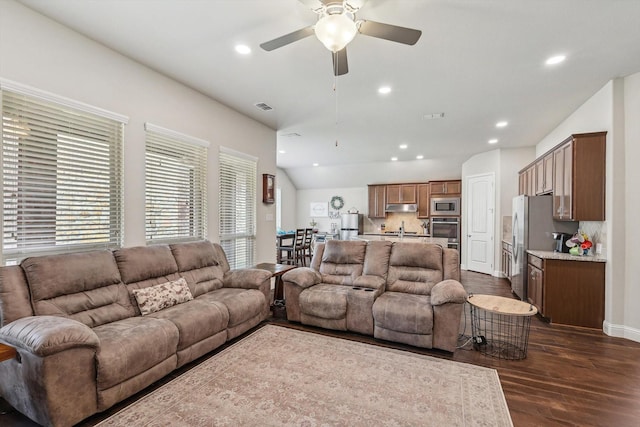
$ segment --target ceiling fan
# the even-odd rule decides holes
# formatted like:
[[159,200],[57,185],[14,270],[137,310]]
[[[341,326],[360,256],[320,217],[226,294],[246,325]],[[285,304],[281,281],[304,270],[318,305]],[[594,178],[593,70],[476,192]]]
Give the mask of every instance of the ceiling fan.
[[356,20],[355,14],[364,4],[366,0],[298,0],[318,15],[317,23],[261,44],[260,47],[266,51],[271,51],[312,35],[314,34],[332,53],[334,75],[338,76],[348,73],[348,67],[346,45],[359,33],[369,36],[414,46],[423,33],[419,30],[366,20]]

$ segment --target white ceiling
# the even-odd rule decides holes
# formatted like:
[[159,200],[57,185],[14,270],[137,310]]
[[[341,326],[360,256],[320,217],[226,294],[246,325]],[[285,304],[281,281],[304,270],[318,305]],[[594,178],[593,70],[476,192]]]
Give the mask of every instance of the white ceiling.
[[[495,149],[534,145],[609,80],[640,71],[640,0],[368,0],[356,17],[423,30],[422,37],[414,47],[360,35],[348,46],[349,74],[333,79],[330,54],[314,36],[267,53],[258,44],[315,23],[316,15],[297,0],[20,0],[24,4],[81,33],[187,85],[277,130],[278,138],[278,166],[286,169],[298,188],[355,187],[366,183],[418,179],[415,175],[441,161],[457,165],[473,154]],[[567,61],[552,68],[543,64],[549,55],[566,54]],[[250,46],[253,52],[245,57],[234,52],[236,42]],[[424,120],[424,114],[444,112],[444,120]],[[253,105],[264,101],[275,110],[263,113]],[[380,85],[389,85],[393,91],[384,97],[376,92]],[[347,184],[340,171],[359,171]],[[510,122],[505,129],[496,129],[495,123],[501,119]],[[486,143],[491,138],[500,139],[496,146]],[[403,142],[410,146],[402,152],[397,146]],[[425,156],[425,162],[414,160],[419,153]],[[391,164],[390,157],[398,156],[400,161]],[[312,169],[313,161],[322,165]]]

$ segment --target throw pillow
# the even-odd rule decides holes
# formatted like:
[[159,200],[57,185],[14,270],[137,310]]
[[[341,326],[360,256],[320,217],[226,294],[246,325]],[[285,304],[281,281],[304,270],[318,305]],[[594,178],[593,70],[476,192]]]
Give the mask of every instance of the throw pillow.
[[142,315],[147,315],[178,304],[194,299],[184,278],[141,289],[137,289],[132,291]]

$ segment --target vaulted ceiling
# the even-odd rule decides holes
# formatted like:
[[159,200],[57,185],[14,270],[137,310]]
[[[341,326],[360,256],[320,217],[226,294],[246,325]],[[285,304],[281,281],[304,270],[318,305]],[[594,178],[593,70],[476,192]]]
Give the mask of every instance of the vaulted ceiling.
[[[420,29],[423,35],[414,47],[358,34],[348,46],[349,73],[337,78],[333,76],[330,52],[312,36],[267,53],[259,44],[315,23],[318,16],[299,0],[20,0],[24,4],[97,41],[187,85],[278,131],[277,164],[287,171],[298,188],[320,188],[363,185],[372,181],[419,180],[426,169],[456,167],[473,154],[495,149],[534,145],[609,80],[640,71],[640,0],[367,0],[356,18]],[[544,65],[549,56],[566,55],[566,61],[553,66]],[[244,56],[233,49],[240,43],[252,50]],[[258,110],[256,103],[268,103],[272,111]],[[377,93],[382,85],[392,89],[388,94]],[[444,118],[430,119],[428,115],[444,112]],[[508,121],[507,127],[496,128],[498,121]]]

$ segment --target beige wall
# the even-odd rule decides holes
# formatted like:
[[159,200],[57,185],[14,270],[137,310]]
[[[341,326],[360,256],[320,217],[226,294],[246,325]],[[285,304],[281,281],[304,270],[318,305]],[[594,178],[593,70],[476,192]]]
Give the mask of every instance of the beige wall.
[[[218,242],[218,146],[224,146],[258,157],[258,175],[276,172],[276,136],[275,131],[226,107],[210,98],[117,53],[12,1],[2,0],[0,4],[0,77],[124,115],[131,118],[125,128],[124,172],[125,184],[125,246],[144,245],[144,123],[148,122],[205,140],[210,142],[208,169],[208,238]],[[262,180],[258,178],[257,229],[257,261],[274,261],[275,206],[261,203],[261,188]]]
[[[281,216],[281,228],[284,230],[291,230],[296,228],[297,220],[297,190],[289,178],[285,170],[278,168],[276,175],[276,186],[281,192],[281,204],[280,208]],[[277,205],[275,209],[279,209]]]
[[[297,190],[297,227],[308,227],[312,217],[310,210],[310,203],[317,202],[329,203],[333,196],[339,196],[343,198],[344,202],[344,206],[340,211],[344,213],[353,208],[366,215],[368,207],[368,193],[367,188],[356,188],[342,188],[330,189],[308,190]],[[320,231],[330,232],[331,223],[336,223],[340,227],[340,218],[319,217],[312,216],[318,224],[317,227]]]

